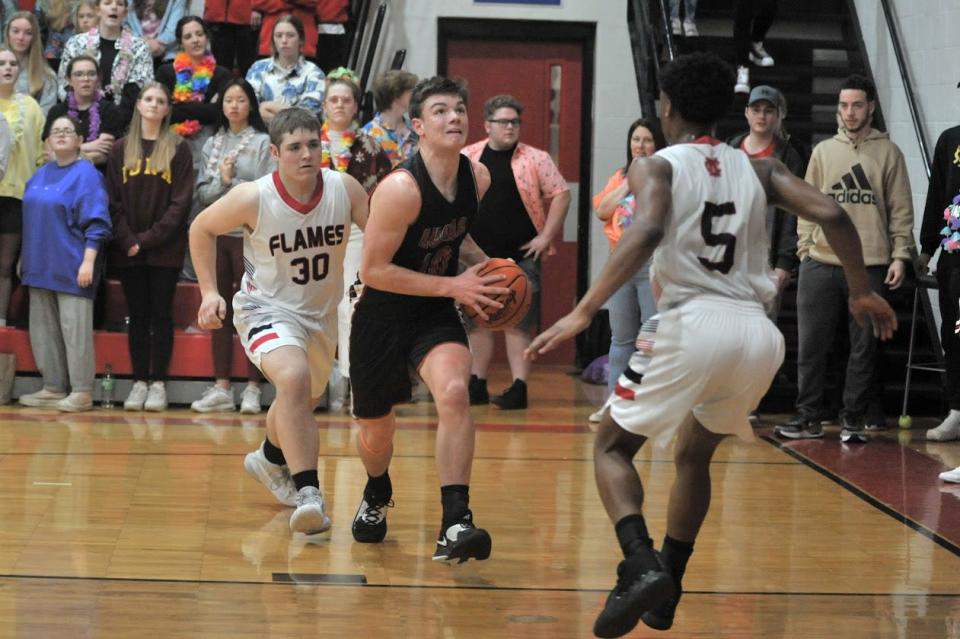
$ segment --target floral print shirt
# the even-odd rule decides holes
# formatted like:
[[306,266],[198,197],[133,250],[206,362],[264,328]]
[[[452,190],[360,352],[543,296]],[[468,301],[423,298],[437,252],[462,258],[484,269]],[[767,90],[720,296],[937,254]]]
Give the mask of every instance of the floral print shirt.
[[413,156],[417,149],[419,140],[418,136],[412,129],[409,119],[405,115],[406,132],[402,135],[395,130],[390,128],[383,120],[379,111],[371,121],[362,127],[361,131],[376,140],[391,161],[391,166],[395,167]]
[[291,69],[285,69],[272,57],[259,60],[252,65],[247,74],[246,79],[252,86],[260,102],[278,101],[288,106],[295,106],[319,113],[323,99],[325,75],[314,63],[307,61],[301,56],[296,65]]
[[[117,51],[109,76],[103,87],[104,91],[110,95],[116,104],[120,105],[124,86],[128,84],[135,84],[141,88],[154,79],[153,60],[146,42],[142,39],[134,36],[125,26],[115,44]],[[65,45],[58,73],[59,96],[61,100],[65,100],[67,83],[66,70],[74,57],[84,54],[89,55],[100,61],[100,33],[97,28],[85,33],[79,33],[70,38]]]

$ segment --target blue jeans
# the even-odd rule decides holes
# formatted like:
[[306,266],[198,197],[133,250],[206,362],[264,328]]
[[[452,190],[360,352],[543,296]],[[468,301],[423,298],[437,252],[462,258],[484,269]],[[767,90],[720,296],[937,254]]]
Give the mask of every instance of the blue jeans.
[[[697,4],[697,0],[683,0],[685,11],[685,19],[690,20],[694,20]],[[680,14],[680,6],[681,0],[669,0],[670,6],[670,12],[671,18],[679,18]]]
[[649,274],[649,264],[645,265],[612,296],[608,303],[609,318],[612,336],[609,354],[609,370],[608,393],[612,393],[619,377],[627,367],[629,360],[635,349],[635,343],[643,320],[651,317],[657,312],[652,292]]

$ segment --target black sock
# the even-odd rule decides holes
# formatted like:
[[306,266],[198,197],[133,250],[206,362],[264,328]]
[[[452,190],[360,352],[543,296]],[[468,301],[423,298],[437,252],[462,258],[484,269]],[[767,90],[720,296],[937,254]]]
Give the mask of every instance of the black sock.
[[652,559],[653,563],[649,567],[655,567],[656,563],[652,550],[653,543],[648,533],[643,515],[633,514],[624,517],[615,524],[615,529],[619,543],[625,558],[629,558],[635,555],[644,555],[644,566],[648,563],[647,559]]
[[470,513],[469,506],[469,486],[465,485],[449,485],[445,486],[441,486],[441,500],[443,513],[442,518],[442,526],[444,530],[461,520]]
[[392,496],[392,484],[387,470],[382,475],[375,477],[368,475],[368,479],[364,493],[377,497],[377,500],[389,500]]
[[311,486],[319,489],[318,471],[315,469],[298,472],[292,475],[292,478],[298,491],[304,487]]
[[284,456],[282,450],[271,442],[268,437],[265,437],[263,445],[263,450],[265,458],[271,463],[277,465],[286,465],[286,461]]
[[661,553],[661,557],[678,584],[681,583],[686,567],[688,561],[693,551],[694,547],[693,543],[685,542],[677,540],[668,535],[664,537]]

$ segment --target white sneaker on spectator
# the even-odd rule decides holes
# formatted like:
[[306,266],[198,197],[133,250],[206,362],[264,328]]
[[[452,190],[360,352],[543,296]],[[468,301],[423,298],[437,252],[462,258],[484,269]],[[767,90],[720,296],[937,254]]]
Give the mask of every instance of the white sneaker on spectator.
[[241,395],[240,410],[240,414],[258,414],[262,411],[261,398],[262,392],[260,387],[252,384],[248,384],[243,391]]
[[167,399],[164,382],[155,381],[150,384],[146,398],[143,406],[143,410],[157,412],[167,409]]
[[926,431],[926,439],[930,441],[936,441],[945,442],[960,439],[960,411],[951,410],[945,419],[936,427]]
[[673,35],[678,36],[683,34],[682,24],[680,18],[671,18],[671,31]]
[[201,413],[212,412],[231,412],[236,410],[231,390],[225,389],[217,385],[215,385],[205,391],[200,399],[191,403],[191,410]]
[[764,67],[769,67],[774,66],[775,62],[771,55],[767,52],[763,46],[763,42],[753,42],[751,44],[749,56],[750,61],[759,66]]
[[93,406],[92,398],[90,392],[73,392],[66,397],[55,403],[55,407],[62,412],[82,412],[92,410]]
[[941,480],[952,483],[960,483],[960,467],[959,467],[952,470],[943,472],[938,476]]
[[309,535],[321,533],[329,529],[331,525],[331,521],[324,511],[324,501],[323,496],[319,489],[312,486],[305,486],[298,491],[296,501],[297,507],[290,519],[290,527],[293,532],[299,532]]
[[749,94],[751,89],[749,75],[749,68],[745,66],[737,66],[737,78],[735,86],[735,93],[740,93]]
[[288,506],[297,506],[297,491],[287,466],[274,464],[267,460],[263,452],[263,443],[256,451],[248,453],[244,460],[244,469],[255,479],[266,487],[281,504]]
[[24,406],[33,407],[54,407],[58,402],[66,397],[66,393],[56,392],[44,388],[33,393],[20,395],[18,399],[18,403]]
[[683,29],[685,37],[699,37],[698,27],[693,19],[685,19],[683,22]]
[[144,409],[144,404],[148,394],[148,387],[145,381],[136,381],[133,385],[127,398],[124,402],[124,410],[133,411],[139,411]]

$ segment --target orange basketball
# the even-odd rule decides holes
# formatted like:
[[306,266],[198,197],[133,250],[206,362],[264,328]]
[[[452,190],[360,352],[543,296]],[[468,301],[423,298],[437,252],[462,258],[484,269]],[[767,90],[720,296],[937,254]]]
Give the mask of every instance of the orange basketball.
[[478,276],[497,275],[504,275],[505,279],[495,283],[491,286],[510,288],[510,293],[492,296],[493,299],[503,304],[503,309],[487,307],[484,309],[490,320],[482,320],[471,307],[464,307],[464,312],[474,326],[484,328],[497,330],[511,327],[523,320],[532,302],[533,293],[524,271],[513,261],[505,258],[491,258],[483,269],[478,271]]

